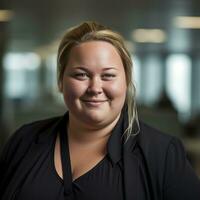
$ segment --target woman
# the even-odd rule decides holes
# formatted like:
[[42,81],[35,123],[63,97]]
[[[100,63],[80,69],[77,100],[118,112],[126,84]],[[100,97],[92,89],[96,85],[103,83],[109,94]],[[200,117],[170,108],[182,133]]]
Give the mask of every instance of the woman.
[[6,146],[0,160],[0,199],[5,200],[17,199],[24,200],[57,199],[62,200],[66,199],[87,200],[109,199],[118,200],[172,200],[185,199],[200,200],[200,182],[196,176],[186,158],[182,144],[175,138],[161,133],[137,120],[135,104],[135,93],[132,81],[132,67],[131,58],[124,45],[122,37],[117,33],[103,26],[93,22],[86,22],[67,31],[60,44],[58,52],[58,86],[63,95],[68,111],[64,116],[36,122],[26,125],[19,129],[10,140]]

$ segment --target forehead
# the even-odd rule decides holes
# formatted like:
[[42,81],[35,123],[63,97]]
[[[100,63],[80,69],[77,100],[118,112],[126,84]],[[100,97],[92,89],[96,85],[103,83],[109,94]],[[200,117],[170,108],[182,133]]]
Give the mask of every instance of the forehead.
[[73,47],[74,48],[81,48],[79,49],[86,48],[107,48],[111,50],[111,49],[115,51],[116,51],[116,47],[114,45],[107,41],[99,40],[88,40],[90,41],[85,41],[78,44]]
[[72,48],[69,54],[68,61],[69,64],[75,63],[82,62],[90,64],[104,64],[123,65],[122,60],[119,53],[115,46],[114,47],[111,43],[104,41],[86,41],[88,42],[84,42],[73,47]]

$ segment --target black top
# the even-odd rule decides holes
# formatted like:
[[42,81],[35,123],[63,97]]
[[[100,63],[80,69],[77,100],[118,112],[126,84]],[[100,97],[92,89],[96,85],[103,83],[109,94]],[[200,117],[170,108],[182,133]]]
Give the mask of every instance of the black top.
[[[90,195],[96,195],[94,198],[108,199],[108,195],[113,195],[114,191],[117,197],[111,197],[110,199],[121,199],[120,195],[123,193],[123,200],[200,200],[200,183],[191,166],[187,160],[184,148],[179,139],[162,133],[147,125],[140,121],[140,130],[136,137],[130,136],[127,142],[121,145],[121,135],[127,127],[127,115],[123,113],[123,122],[119,121],[110,138],[108,144],[108,153],[105,159],[90,171],[73,182],[71,181],[67,182],[66,187],[71,189],[69,194],[77,198],[81,194],[81,200],[85,194]],[[63,181],[57,175],[53,162],[53,146],[55,146],[55,138],[61,123],[64,119],[66,125],[66,117],[62,116],[34,122],[23,126],[15,132],[6,145],[0,157],[0,199],[2,200],[45,199],[71,199],[70,195],[67,198],[68,190],[64,191]],[[107,192],[106,197],[103,197],[102,189]],[[95,185],[92,179],[93,175],[95,178]],[[122,171],[120,165],[122,159]],[[108,176],[104,175],[103,172],[110,175]],[[68,174],[68,180],[72,174]],[[109,192],[107,188],[110,183]],[[123,187],[119,186],[123,182]],[[70,157],[65,156],[67,160]],[[30,190],[25,190],[30,187]],[[122,188],[118,190],[115,188]]]
[[54,164],[54,154],[55,142],[48,154],[39,158],[28,175],[22,187],[16,196],[16,199],[23,200],[42,200],[46,199],[51,200],[94,200],[109,200],[113,199],[118,200],[123,200],[123,183],[121,144],[122,124],[121,126],[122,116],[119,120],[118,123],[115,127],[110,138],[109,139],[107,147],[107,155],[95,166],[90,170],[73,181],[72,180],[69,151],[66,132],[67,116],[66,119],[61,121],[59,128],[60,137],[61,145],[61,159],[63,171],[63,179],[60,178],[56,171]]

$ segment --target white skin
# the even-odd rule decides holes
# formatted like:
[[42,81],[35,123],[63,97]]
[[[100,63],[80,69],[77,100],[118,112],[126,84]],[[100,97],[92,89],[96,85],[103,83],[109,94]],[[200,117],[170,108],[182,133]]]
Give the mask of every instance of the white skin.
[[[124,68],[120,55],[113,45],[104,41],[89,41],[80,44],[72,48],[70,52],[69,57],[60,86],[64,99],[66,105],[69,110],[69,114],[68,135],[70,155],[72,174],[74,179],[85,173],[99,162],[106,155],[106,144],[112,130],[116,124],[119,118],[125,101],[127,88],[126,79]],[[62,173],[59,150],[59,141],[56,144],[55,158],[56,168],[62,178]]]
[[79,44],[71,49],[68,61],[65,70],[61,86],[61,90],[63,94],[66,106],[68,107],[70,119],[69,125],[74,126],[80,130],[100,130],[110,125],[114,126],[118,119],[124,104],[127,89],[126,78],[123,64],[119,53],[113,45],[104,41],[90,41]]

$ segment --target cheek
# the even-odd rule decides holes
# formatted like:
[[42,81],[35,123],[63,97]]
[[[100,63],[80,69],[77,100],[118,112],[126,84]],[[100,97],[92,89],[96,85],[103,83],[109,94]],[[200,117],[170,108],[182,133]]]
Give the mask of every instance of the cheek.
[[125,98],[126,94],[126,88],[127,90],[126,83],[125,81],[119,81],[121,82],[117,82],[110,85],[110,87],[109,94],[110,92],[110,97],[114,99],[115,97],[117,101],[117,99],[121,99],[121,100]]
[[66,101],[73,101],[77,98],[83,95],[86,89],[85,85],[83,84],[78,83],[75,81],[69,81],[71,80],[67,81],[64,83],[63,90],[63,94]]

